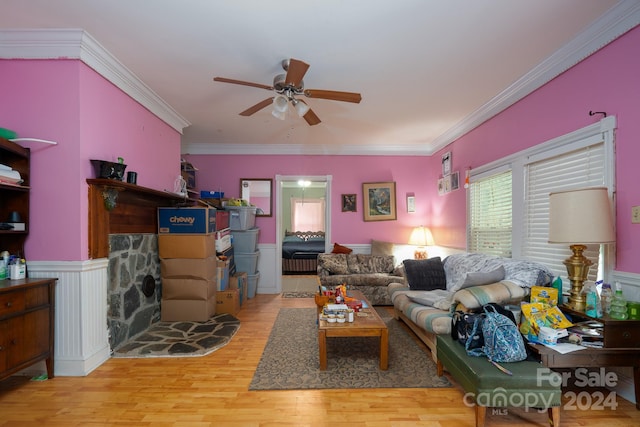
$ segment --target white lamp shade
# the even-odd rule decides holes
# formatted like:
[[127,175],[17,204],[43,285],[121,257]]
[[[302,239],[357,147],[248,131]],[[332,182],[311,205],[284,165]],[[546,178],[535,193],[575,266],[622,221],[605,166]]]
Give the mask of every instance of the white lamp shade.
[[591,244],[610,243],[615,241],[615,234],[610,203],[606,187],[596,187],[550,193],[549,204],[549,243],[584,244]]
[[435,245],[435,243],[431,232],[429,228],[422,226],[414,228],[411,234],[408,244],[418,246],[431,246]]
[[277,95],[273,100],[273,111],[277,111],[281,113],[285,113],[287,111],[288,107],[288,100],[285,96],[281,95]]
[[310,107],[305,103],[301,101],[297,100],[294,103],[294,105],[295,109],[299,117],[304,117],[305,114],[309,111]]
[[277,118],[281,120],[285,120],[286,116],[286,113],[284,112],[279,111],[275,109],[273,110],[272,111],[272,115]]

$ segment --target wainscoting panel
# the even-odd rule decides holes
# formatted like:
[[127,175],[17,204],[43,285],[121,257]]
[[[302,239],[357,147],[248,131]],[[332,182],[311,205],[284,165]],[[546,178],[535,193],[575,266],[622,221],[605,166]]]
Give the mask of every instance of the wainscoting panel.
[[55,328],[55,374],[61,376],[85,376],[106,361],[110,356],[106,318],[107,296],[107,259],[69,262],[37,261],[28,262],[29,275],[34,278],[53,277],[58,279],[56,287]]

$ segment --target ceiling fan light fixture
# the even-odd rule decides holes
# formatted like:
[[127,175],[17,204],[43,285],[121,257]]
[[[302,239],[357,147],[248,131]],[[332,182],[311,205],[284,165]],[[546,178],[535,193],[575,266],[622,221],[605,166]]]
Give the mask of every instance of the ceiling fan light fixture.
[[285,120],[286,118],[286,113],[284,112],[279,111],[275,109],[272,110],[272,115],[278,119],[281,120]]
[[299,117],[304,117],[304,116],[310,109],[310,108],[307,104],[296,99],[292,99],[292,102],[297,113]]
[[278,95],[274,97],[273,102],[273,110],[282,113],[286,113],[288,109],[288,98],[282,95]]

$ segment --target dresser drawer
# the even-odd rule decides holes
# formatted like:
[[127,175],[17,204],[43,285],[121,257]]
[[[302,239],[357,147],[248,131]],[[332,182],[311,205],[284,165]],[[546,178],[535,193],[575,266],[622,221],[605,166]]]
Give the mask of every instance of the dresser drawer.
[[609,348],[640,348],[640,321],[626,320],[624,321],[610,321],[605,324],[604,333],[604,347]]
[[0,294],[0,318],[25,310],[25,296],[24,291],[19,290],[17,291],[8,292]]

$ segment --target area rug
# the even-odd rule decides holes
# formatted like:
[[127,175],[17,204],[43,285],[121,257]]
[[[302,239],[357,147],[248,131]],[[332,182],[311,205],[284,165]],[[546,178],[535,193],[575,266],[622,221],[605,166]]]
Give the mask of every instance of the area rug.
[[317,313],[315,308],[281,308],[275,322],[264,351],[249,388],[251,390],[322,389],[358,388],[431,388],[452,386],[446,378],[437,376],[436,367],[429,354],[418,345],[412,336],[384,309],[377,310],[389,328],[389,369],[385,371],[379,370],[379,339],[374,337],[336,337],[327,339],[328,364],[326,371],[319,371],[319,357],[317,337]]
[[300,291],[302,292],[283,292],[282,295],[283,298],[314,298],[315,292],[304,292]]
[[154,324],[147,330],[132,338],[114,350],[112,357],[127,358],[164,357],[188,357],[203,356],[225,346],[232,338],[240,328],[240,320],[229,314],[220,314],[212,317],[206,322],[181,321],[175,322],[158,322]]

